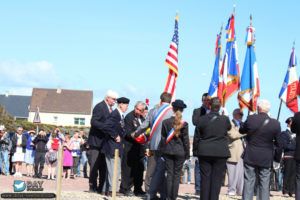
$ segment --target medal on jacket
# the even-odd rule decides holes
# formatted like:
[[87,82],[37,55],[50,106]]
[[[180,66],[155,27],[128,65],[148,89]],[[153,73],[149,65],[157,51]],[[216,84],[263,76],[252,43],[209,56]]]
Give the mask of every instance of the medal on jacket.
[[137,127],[137,123],[136,120],[133,120],[134,127],[136,128]]
[[120,121],[121,128],[123,129],[124,128],[124,124],[123,121]]

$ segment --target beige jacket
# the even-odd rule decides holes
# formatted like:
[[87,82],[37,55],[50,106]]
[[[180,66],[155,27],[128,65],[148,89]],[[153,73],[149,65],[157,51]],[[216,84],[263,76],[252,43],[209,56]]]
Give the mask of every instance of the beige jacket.
[[228,131],[229,143],[229,148],[231,155],[231,157],[227,159],[227,162],[230,162],[237,163],[241,157],[241,155],[243,152],[243,147],[241,139],[246,134],[240,134],[239,131],[239,127],[235,125],[236,124],[232,122],[234,121],[231,121],[232,129]]

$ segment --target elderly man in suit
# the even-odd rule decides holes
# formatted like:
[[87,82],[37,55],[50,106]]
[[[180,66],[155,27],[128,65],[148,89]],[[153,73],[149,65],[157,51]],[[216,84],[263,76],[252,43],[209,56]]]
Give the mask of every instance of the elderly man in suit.
[[244,179],[243,160],[241,156],[243,152],[243,144],[241,138],[245,136],[244,134],[240,134],[239,131],[240,126],[242,122],[243,112],[240,111],[240,109],[235,109],[233,112],[233,118],[231,122],[232,127],[229,132],[228,130],[229,144],[229,148],[231,156],[231,157],[227,159],[227,164],[226,162],[227,167],[228,177],[228,195],[242,195],[243,189]]
[[157,199],[156,193],[159,191],[161,200],[166,198],[166,185],[165,168],[165,164],[161,157],[159,150],[159,146],[161,139],[161,134],[162,124],[163,120],[167,119],[174,115],[172,108],[170,105],[171,99],[171,94],[165,92],[160,95],[160,106],[154,108],[150,110],[145,120],[141,125],[132,135],[132,137],[137,137],[144,132],[149,128],[152,128],[149,139],[150,140],[149,144],[149,148],[146,152],[148,157],[147,166],[146,176],[145,181],[145,188],[148,194],[148,198],[153,199]]
[[296,164],[296,179],[295,190],[296,200],[300,200],[300,112],[297,112],[294,116],[293,123],[292,121],[292,126],[291,128],[292,132],[296,133],[296,150],[295,154]]
[[[257,199],[262,200],[269,200],[269,194],[270,170],[273,164],[274,158],[273,152],[274,146],[274,139],[275,141],[275,145],[278,149],[282,149],[281,135],[281,129],[280,124],[276,119],[270,118],[268,114],[270,110],[270,102],[266,100],[260,100],[258,104],[258,114],[250,115],[247,118],[244,124],[240,127],[239,131],[243,134],[247,134],[246,138],[248,143],[247,144],[243,158],[244,160],[244,177],[243,200],[252,200],[254,193],[254,188],[256,176],[256,170],[258,173],[258,180]],[[277,154],[281,154],[281,152],[277,151]],[[281,160],[276,160],[277,163]],[[274,156],[277,157],[281,156]]]
[[[106,168],[105,155],[101,151],[103,147],[104,135],[105,137],[104,130],[104,123],[109,116],[112,111],[112,107],[115,103],[117,98],[118,98],[118,94],[114,91],[108,90],[106,94],[105,99],[99,103],[94,107],[91,122],[91,127],[87,143],[89,147],[88,156],[88,161],[90,166],[89,187],[89,192],[102,192],[105,180],[106,174]],[[97,178],[99,174],[99,187],[97,184]]]
[[[105,155],[105,159],[107,167],[107,174],[105,187],[107,187],[109,197],[112,193],[113,174],[115,155],[115,150],[117,149],[119,150],[119,154],[120,160],[118,164],[117,180],[119,180],[121,162],[123,153],[124,138],[126,134],[125,128],[126,126],[125,121],[124,114],[127,110],[130,99],[123,97],[117,99],[118,106],[117,107],[111,114],[108,118],[104,123],[105,142],[102,151]],[[117,191],[118,189],[118,183],[117,185]]]
[[[131,133],[135,131],[140,125],[144,120],[142,115],[146,106],[145,102],[139,101],[135,104],[134,110],[127,114],[125,118],[125,126],[126,134],[124,140],[124,153],[122,158],[121,169],[122,167],[121,175],[121,179],[120,192],[126,196],[139,195],[143,195],[146,193],[142,190],[143,178],[144,164],[145,150],[144,145],[138,143],[131,137]],[[134,187],[134,193],[130,190],[133,185]]]

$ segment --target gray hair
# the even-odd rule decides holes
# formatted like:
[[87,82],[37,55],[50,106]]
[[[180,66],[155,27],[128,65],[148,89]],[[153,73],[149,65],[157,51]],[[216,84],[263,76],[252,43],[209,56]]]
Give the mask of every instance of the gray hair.
[[144,110],[146,108],[146,104],[142,101],[137,101],[135,105],[135,107],[138,106],[143,106]]
[[258,107],[264,112],[268,113],[270,110],[270,106],[271,108],[270,102],[267,100],[263,100],[265,99],[261,100],[258,102]]
[[116,99],[119,97],[118,93],[112,90],[108,90],[106,93],[106,96],[104,97],[108,97]]

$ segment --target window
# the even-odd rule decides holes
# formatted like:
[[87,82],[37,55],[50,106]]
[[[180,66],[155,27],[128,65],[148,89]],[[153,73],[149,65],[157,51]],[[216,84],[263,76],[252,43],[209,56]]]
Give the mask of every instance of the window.
[[53,117],[54,123],[57,123],[58,119],[58,117],[56,116]]
[[74,124],[77,125],[85,125],[85,118],[74,118]]

